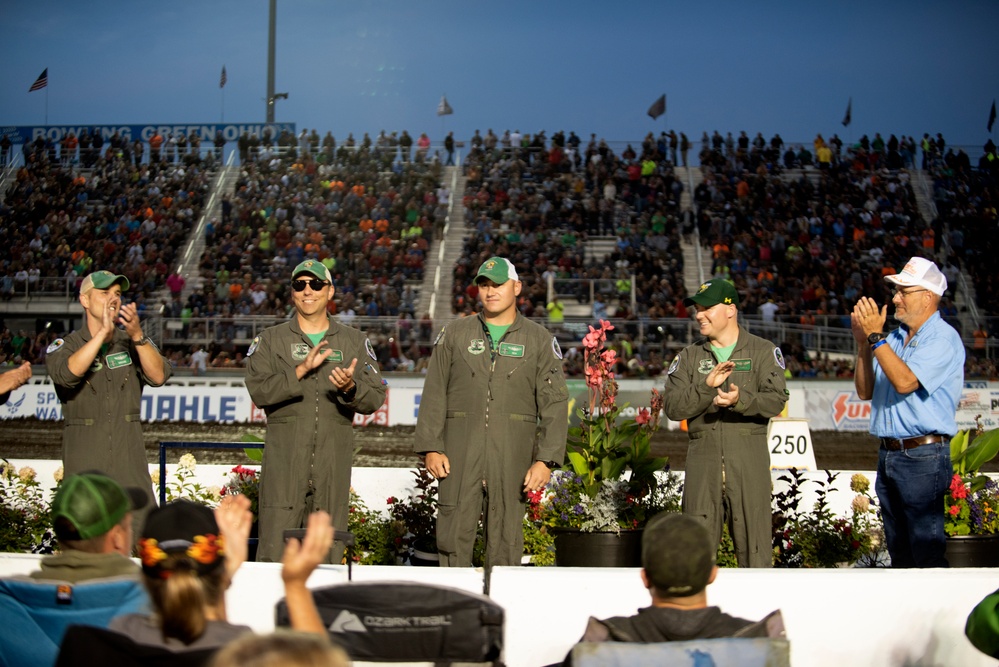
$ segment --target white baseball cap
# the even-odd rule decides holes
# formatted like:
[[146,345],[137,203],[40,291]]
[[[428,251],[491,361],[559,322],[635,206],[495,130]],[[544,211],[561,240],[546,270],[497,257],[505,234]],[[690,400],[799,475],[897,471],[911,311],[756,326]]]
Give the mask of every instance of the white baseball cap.
[[947,279],[934,262],[921,257],[912,257],[899,273],[885,277],[885,281],[904,287],[917,286],[922,287],[939,296],[943,295],[948,286]]

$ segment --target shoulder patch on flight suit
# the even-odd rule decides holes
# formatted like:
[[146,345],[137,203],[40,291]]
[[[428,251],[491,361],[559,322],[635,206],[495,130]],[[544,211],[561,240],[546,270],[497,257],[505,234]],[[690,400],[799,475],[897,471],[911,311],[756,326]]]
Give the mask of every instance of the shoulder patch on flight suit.
[[780,368],[784,370],[786,365],[784,358],[781,351],[779,347],[774,347],[774,355],[775,361]]
[[257,349],[259,345],[260,341],[260,336],[256,336],[252,341],[248,349],[246,357],[252,356]]
[[63,338],[59,338],[55,340],[47,347],[46,354],[50,354],[56,351],[62,347],[65,342]]
[[678,369],[680,362],[680,354],[677,354],[674,358],[669,367],[666,375],[671,375]]
[[560,348],[557,338],[553,336],[552,341],[552,348],[554,356],[559,360],[563,359],[563,354]]
[[714,359],[702,359],[699,363],[698,368],[698,372],[701,374],[708,375],[716,365]]
[[435,339],[432,346],[436,346],[442,339],[444,335],[446,327],[442,327],[442,328],[439,333]]
[[366,338],[365,341],[365,348],[368,355],[371,359],[377,361],[376,355],[370,340]]

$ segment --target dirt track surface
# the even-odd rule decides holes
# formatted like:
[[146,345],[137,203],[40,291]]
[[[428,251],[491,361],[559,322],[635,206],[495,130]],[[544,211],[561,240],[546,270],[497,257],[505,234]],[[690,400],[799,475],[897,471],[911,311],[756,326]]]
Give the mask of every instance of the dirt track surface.
[[[0,457],[11,459],[61,459],[61,423],[40,421],[33,419],[0,421]],[[387,428],[367,426],[355,428],[355,444],[361,448],[355,459],[355,467],[411,467],[418,461],[411,451],[414,428],[404,426]],[[868,433],[846,433],[826,431],[816,431],[811,433],[818,468],[833,470],[876,470],[878,445]],[[239,424],[154,423],[143,425],[149,462],[158,461],[158,445],[160,441],[204,442],[237,442],[246,434],[264,437],[264,427]],[[653,438],[653,453],[658,456],[667,455],[674,470],[683,470],[686,456],[687,437],[685,433],[660,430]],[[188,450],[180,448],[168,450],[168,461],[175,462],[185,451],[192,451],[200,463],[246,463],[246,458],[240,450],[205,450],[194,447]],[[990,469],[999,470],[999,465]]]

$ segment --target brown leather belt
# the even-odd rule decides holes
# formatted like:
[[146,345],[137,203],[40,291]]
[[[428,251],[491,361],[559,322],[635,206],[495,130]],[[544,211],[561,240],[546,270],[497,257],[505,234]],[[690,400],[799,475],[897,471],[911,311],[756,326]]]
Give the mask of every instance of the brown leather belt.
[[923,445],[940,443],[945,441],[947,437],[933,433],[932,435],[919,436],[905,439],[883,438],[880,439],[881,446],[891,451],[898,451],[916,448]]

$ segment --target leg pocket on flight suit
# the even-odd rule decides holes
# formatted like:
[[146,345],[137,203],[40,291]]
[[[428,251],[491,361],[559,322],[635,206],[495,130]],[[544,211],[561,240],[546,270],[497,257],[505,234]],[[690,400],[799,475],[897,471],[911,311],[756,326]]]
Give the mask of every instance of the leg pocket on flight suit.
[[451,504],[438,503],[437,510],[437,521],[436,536],[438,551],[445,553],[455,553],[457,549],[457,528],[456,521],[457,505]]

